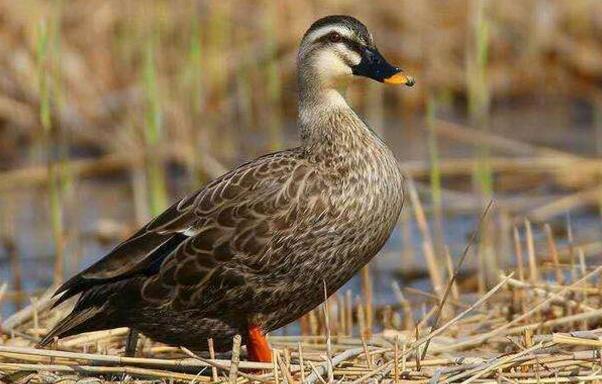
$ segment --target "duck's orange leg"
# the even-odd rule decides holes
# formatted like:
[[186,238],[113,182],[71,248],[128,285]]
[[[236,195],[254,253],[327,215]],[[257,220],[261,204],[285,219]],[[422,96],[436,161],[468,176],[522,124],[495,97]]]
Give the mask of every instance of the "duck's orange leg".
[[255,325],[251,325],[248,329],[248,341],[247,346],[248,356],[251,361],[262,362],[272,362],[272,351],[264,335],[259,327]]

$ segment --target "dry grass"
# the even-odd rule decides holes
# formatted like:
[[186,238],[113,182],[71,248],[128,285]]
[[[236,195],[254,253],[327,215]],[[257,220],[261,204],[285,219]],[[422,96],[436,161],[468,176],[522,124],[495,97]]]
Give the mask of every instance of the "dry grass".
[[[328,306],[311,314],[319,319],[318,333],[309,335],[269,337],[275,350],[276,363],[270,364],[239,361],[240,340],[231,358],[211,359],[198,356],[187,350],[164,346],[144,339],[139,357],[122,357],[127,329],[120,329],[75,336],[58,341],[51,350],[34,349],[32,345],[68,308],[49,313],[46,299],[42,298],[4,321],[0,350],[0,373],[5,381],[39,383],[75,381],[91,376],[102,382],[139,381],[212,382],[211,368],[216,368],[218,380],[233,382],[297,382],[302,374],[307,382],[337,381],[360,383],[373,379],[382,382],[474,382],[555,383],[570,380],[582,382],[601,380],[602,372],[600,354],[602,330],[598,329],[602,323],[600,271],[602,267],[582,269],[577,265],[561,267],[563,276],[575,275],[575,280],[554,281],[553,269],[543,265],[540,272],[548,279],[521,280],[512,274],[500,274],[499,282],[483,295],[463,294],[452,304],[444,299],[441,303],[427,304],[440,309],[441,319],[434,323],[418,318],[419,328],[409,329],[394,326],[391,318],[381,318],[378,322],[380,330],[367,339],[359,336],[357,318],[352,318],[353,326],[343,331],[337,313],[346,310],[332,298]],[[412,311],[415,315],[420,304],[416,303]]]

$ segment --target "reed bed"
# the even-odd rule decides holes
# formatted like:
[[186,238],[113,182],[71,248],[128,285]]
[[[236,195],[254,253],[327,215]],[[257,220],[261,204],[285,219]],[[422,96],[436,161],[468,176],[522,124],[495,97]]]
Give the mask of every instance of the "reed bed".
[[[53,103],[53,118],[74,145],[109,153],[126,151],[151,145],[155,135],[176,143],[188,143],[193,131],[201,138],[196,145],[226,160],[236,159],[240,149],[248,145],[239,133],[251,131],[264,149],[279,147],[289,132],[283,131],[283,123],[295,117],[295,54],[299,39],[313,19],[329,13],[347,13],[365,18],[386,56],[412,73],[419,74],[419,85],[411,92],[390,92],[367,82],[354,85],[349,96],[378,130],[393,105],[403,107],[406,114],[424,109],[430,92],[445,95],[446,103],[468,103],[474,125],[484,125],[489,107],[512,98],[539,95],[566,95],[599,105],[602,62],[600,2],[586,0],[537,2],[472,1],[405,1],[379,0],[367,7],[358,1],[294,2],[266,2],[219,0],[176,2],[131,0],[123,7],[120,1],[34,1],[0,1],[0,10],[7,22],[0,30],[0,43],[7,48],[0,53],[0,68],[4,80],[0,84],[1,158],[13,165],[31,165],[21,159],[14,143],[35,141],[42,129],[38,109],[44,98],[37,89],[36,32],[41,21],[56,29],[51,46],[60,41],[60,50],[53,51],[60,65],[52,69],[53,83],[60,88],[60,102]],[[161,187],[155,187],[158,197],[151,197],[154,205],[161,206]],[[161,178],[150,164],[151,183]],[[205,122],[199,130],[199,118]],[[207,141],[221,145],[208,146]],[[196,164],[204,171],[203,162]]]
[[168,347],[143,338],[137,357],[122,357],[128,329],[118,329],[75,336],[59,340],[49,349],[37,349],[32,346],[69,308],[67,304],[54,311],[48,311],[51,301],[49,292],[3,321],[0,342],[0,376],[4,382],[42,383],[85,382],[283,382],[339,382],[494,383],[505,382],[528,383],[596,382],[602,379],[602,288],[601,267],[588,266],[581,257],[576,264],[559,263],[554,238],[550,237],[548,261],[534,260],[532,238],[528,236],[526,245],[517,237],[517,249],[527,248],[527,259],[517,254],[524,265],[518,264],[516,270],[500,272],[496,283],[483,294],[465,292],[456,280],[475,241],[474,235],[464,253],[456,262],[440,294],[423,294],[424,300],[401,301],[396,305],[369,309],[376,314],[373,329],[366,329],[365,315],[368,309],[361,300],[354,302],[335,296],[301,320],[315,324],[299,336],[272,336],[268,338],[274,347],[273,364],[244,361],[245,350],[235,341],[232,353],[215,358],[182,348]]

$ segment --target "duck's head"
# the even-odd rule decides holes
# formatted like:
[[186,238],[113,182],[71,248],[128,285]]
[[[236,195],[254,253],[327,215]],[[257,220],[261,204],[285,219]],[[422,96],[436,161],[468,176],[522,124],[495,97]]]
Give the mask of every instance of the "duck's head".
[[414,79],[406,74],[399,68],[388,63],[378,51],[368,30],[359,20],[349,16],[335,15],[319,19],[308,29],[303,38],[300,46],[298,60],[300,78],[304,80],[311,80],[327,86],[334,86],[341,81],[356,76],[364,76],[382,82],[390,84],[414,85]]

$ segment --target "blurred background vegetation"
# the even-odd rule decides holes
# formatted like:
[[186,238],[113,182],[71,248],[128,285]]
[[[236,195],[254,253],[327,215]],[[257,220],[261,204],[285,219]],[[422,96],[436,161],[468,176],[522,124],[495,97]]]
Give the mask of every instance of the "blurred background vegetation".
[[[545,268],[550,237],[558,237],[561,262],[574,262],[575,256],[600,257],[602,246],[600,211],[602,196],[602,2],[598,0],[419,0],[244,1],[240,0],[167,1],[131,0],[0,0],[0,283],[6,283],[3,312],[22,305],[22,301],[89,264],[174,200],[244,160],[297,144],[295,57],[300,38],[315,19],[332,13],[355,15],[368,26],[384,56],[405,69],[418,80],[414,89],[402,89],[364,80],[354,81],[347,93],[348,100],[394,150],[416,189],[383,256],[373,265],[374,273],[387,273],[407,286],[426,277],[436,289],[447,269],[431,262],[460,252],[480,212],[492,196],[497,202],[486,237],[472,259],[478,282],[467,278],[466,287],[486,287],[489,272],[516,262],[526,238],[536,238],[533,253],[539,253]],[[390,300],[390,279],[377,279],[375,301]],[[364,275],[363,295],[372,300],[369,273]]]

